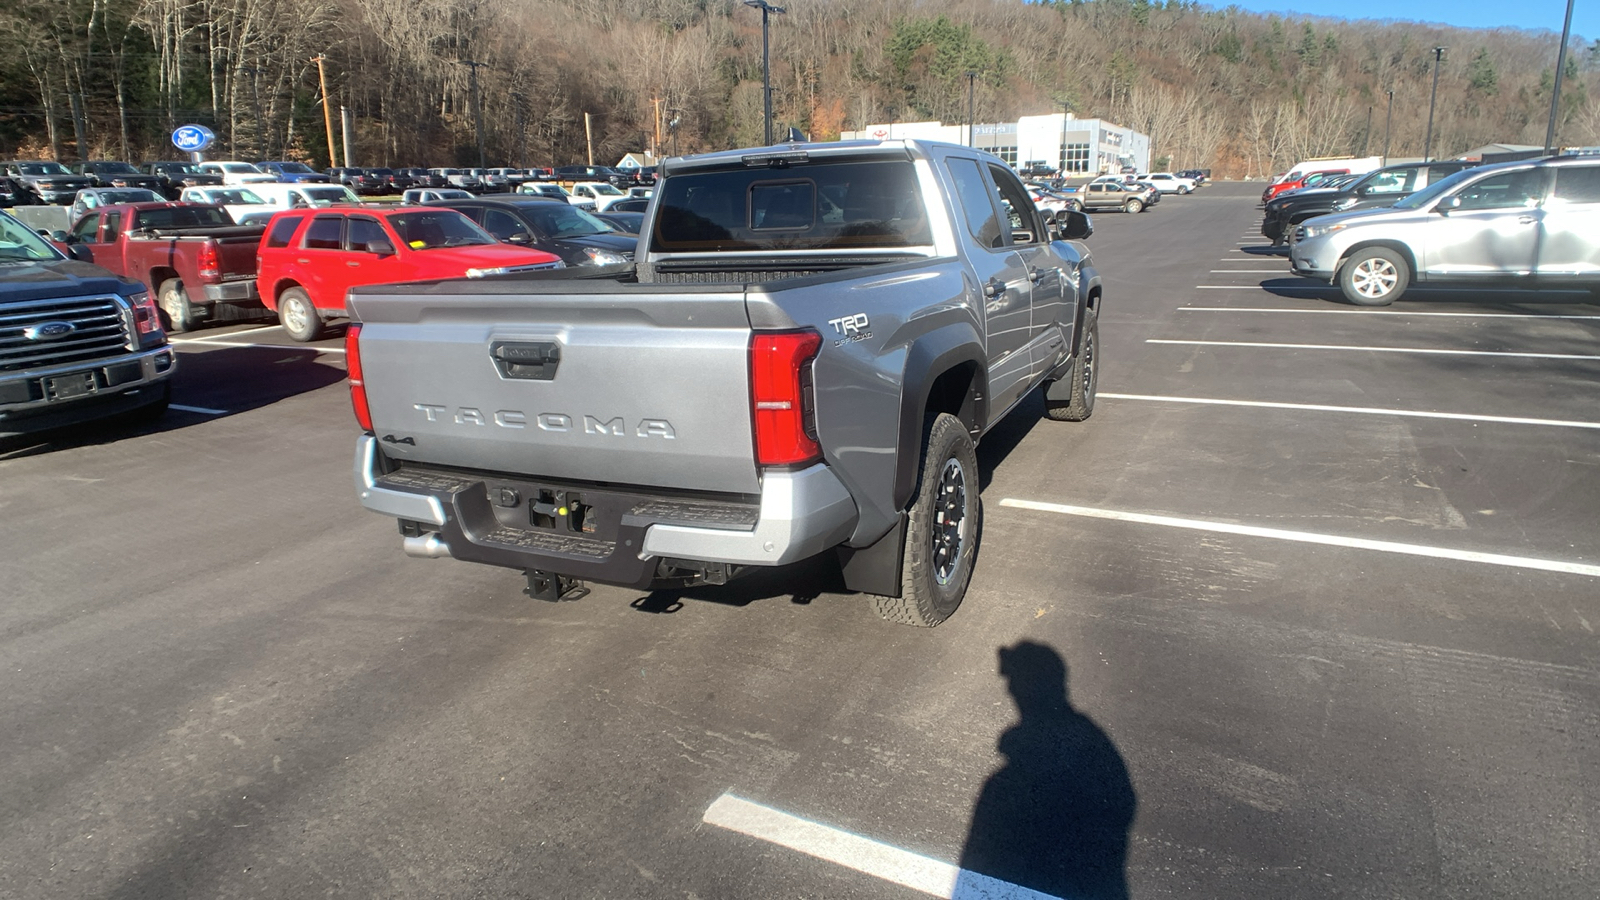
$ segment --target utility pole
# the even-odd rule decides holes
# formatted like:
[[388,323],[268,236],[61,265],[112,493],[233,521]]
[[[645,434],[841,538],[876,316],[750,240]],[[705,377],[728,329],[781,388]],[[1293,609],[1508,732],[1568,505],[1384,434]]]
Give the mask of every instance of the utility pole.
[[337,166],[335,138],[331,118],[331,110],[327,87],[324,63],[326,55],[320,54],[309,61],[317,64],[322,95],[322,100],[328,149],[329,167]]
[[592,121],[590,113],[585,112],[584,116],[586,135],[587,159],[587,163],[590,167],[594,165],[594,159],[592,133]]
[[1564,25],[1559,50],[1554,82],[1550,113],[1543,155],[1551,155],[1554,151],[1556,126],[1559,113],[1559,104],[1573,13],[1574,0],[1568,0]]
[[458,60],[458,63],[469,67],[471,96],[480,168],[486,168],[486,152],[478,76],[477,72],[480,67],[487,67],[487,63],[468,60]]
[[742,0],[746,6],[762,11],[762,21],[763,55],[762,62],[763,82],[764,146],[769,146],[773,143],[772,132],[772,100],[769,58],[769,15],[774,14],[786,14],[785,8],[771,5],[765,0]]
[[660,152],[661,144],[661,128],[662,124],[661,115],[661,107],[662,99],[658,97],[653,98],[654,110],[654,116],[653,120],[654,128],[654,143],[651,149],[650,157],[654,158]]
[[1390,146],[1390,130],[1392,119],[1392,111],[1394,91],[1392,89],[1387,91],[1388,102],[1386,115],[1385,136],[1382,164],[1386,167]]
[[354,150],[354,115],[348,106],[341,106],[341,126],[344,154],[344,165],[350,169],[356,166]]
[[1438,46],[1432,49],[1435,56],[1434,74],[1427,130],[1425,139],[1424,156],[1424,162],[1431,161],[1431,141],[1440,65],[1442,61],[1442,55],[1446,48],[1445,46]]
[[1362,157],[1366,157],[1370,138],[1371,122],[1373,108],[1369,105],[1363,139],[1363,144],[1361,154]]
[[975,148],[975,121],[974,88],[977,71],[968,70],[965,74],[968,84],[968,125],[967,146]]
[[668,113],[673,117],[666,123],[672,144],[671,153],[675,158],[678,154],[678,140],[677,135],[678,129],[681,123],[681,110],[669,108]]

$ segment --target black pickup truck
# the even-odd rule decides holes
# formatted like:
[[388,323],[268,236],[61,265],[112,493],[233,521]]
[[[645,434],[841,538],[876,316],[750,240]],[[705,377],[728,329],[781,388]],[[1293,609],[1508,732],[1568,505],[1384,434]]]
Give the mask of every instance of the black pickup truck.
[[5,213],[0,213],[0,440],[114,415],[154,419],[166,410],[176,361],[160,322],[158,311],[144,287],[92,264],[67,257],[29,228]]

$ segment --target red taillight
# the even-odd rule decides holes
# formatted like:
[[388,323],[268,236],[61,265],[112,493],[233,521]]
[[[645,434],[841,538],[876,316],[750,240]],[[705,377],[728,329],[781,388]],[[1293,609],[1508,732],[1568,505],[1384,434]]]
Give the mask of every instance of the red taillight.
[[815,330],[789,332],[759,332],[752,336],[750,348],[751,385],[756,456],[759,466],[783,466],[810,463],[820,458],[822,452],[814,436],[814,414],[811,386],[811,363],[820,349],[822,338]]
[[210,239],[202,244],[198,257],[198,266],[200,277],[208,279],[215,279],[220,278],[220,266],[216,246]]
[[363,430],[369,432],[373,431],[371,416],[366,393],[359,352],[359,336],[363,325],[355,323],[348,325],[345,340],[347,371],[353,409],[358,423]]

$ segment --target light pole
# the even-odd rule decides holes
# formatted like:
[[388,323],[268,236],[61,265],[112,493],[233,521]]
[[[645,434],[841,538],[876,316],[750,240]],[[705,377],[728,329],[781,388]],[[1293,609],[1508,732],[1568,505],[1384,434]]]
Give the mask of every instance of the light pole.
[[763,83],[764,145],[772,145],[772,115],[769,54],[769,18],[771,14],[783,14],[787,11],[783,7],[773,6],[765,0],[743,0],[745,5],[761,11],[762,17],[763,57],[762,61]]
[[970,70],[964,73],[968,83],[968,126],[967,145],[975,148],[975,120],[974,89],[977,72]]
[[1384,149],[1382,162],[1386,167],[1390,146],[1390,128],[1392,120],[1393,90],[1387,90],[1387,95],[1388,99],[1386,116]]
[[477,72],[480,67],[486,67],[488,63],[468,60],[457,60],[459,64],[470,67],[470,81],[472,96],[472,104],[475,126],[480,168],[486,168],[486,155],[481,104]]
[[1370,138],[1371,121],[1373,107],[1369,105],[1363,136],[1363,144],[1361,154],[1362,157],[1366,157]]
[[1553,153],[1561,90],[1573,11],[1573,0],[1568,0],[1564,25],[1556,68],[1550,114],[1544,148],[1544,155],[1548,156]]
[[1432,49],[1435,56],[1434,74],[1430,104],[1430,108],[1424,150],[1424,162],[1431,161],[1431,141],[1439,71],[1445,46],[1438,46]]

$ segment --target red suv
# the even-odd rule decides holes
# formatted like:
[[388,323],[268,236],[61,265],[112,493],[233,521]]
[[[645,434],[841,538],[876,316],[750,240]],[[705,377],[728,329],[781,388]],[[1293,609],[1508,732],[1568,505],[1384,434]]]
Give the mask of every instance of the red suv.
[[339,208],[288,211],[274,214],[259,247],[257,284],[263,304],[276,311],[287,333],[297,341],[313,341],[322,335],[326,320],[346,317],[345,296],[352,286],[459,277],[470,277],[564,267],[559,258],[549,253],[501,243],[460,213],[449,209],[405,207],[393,209]]

